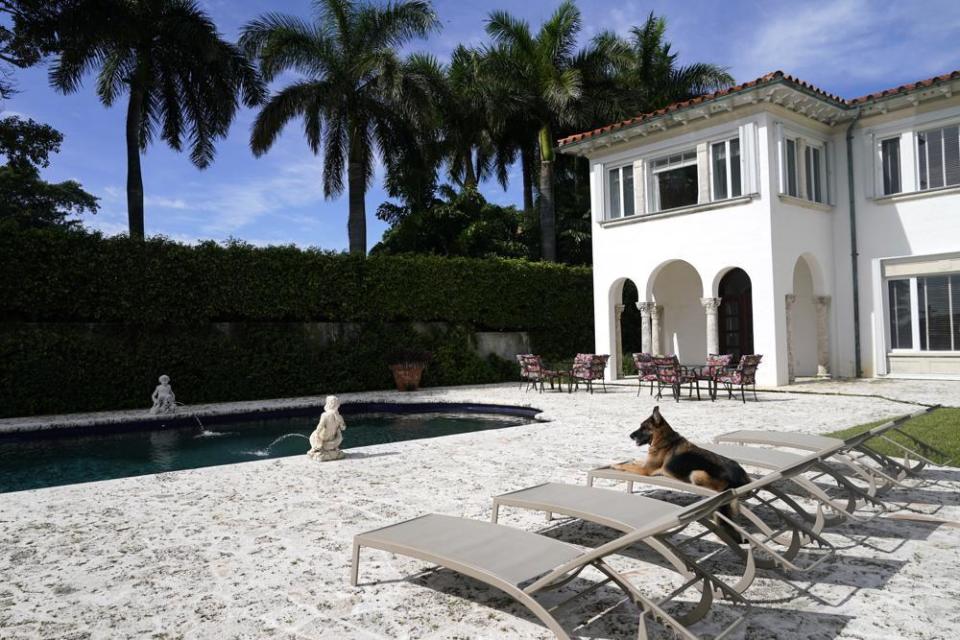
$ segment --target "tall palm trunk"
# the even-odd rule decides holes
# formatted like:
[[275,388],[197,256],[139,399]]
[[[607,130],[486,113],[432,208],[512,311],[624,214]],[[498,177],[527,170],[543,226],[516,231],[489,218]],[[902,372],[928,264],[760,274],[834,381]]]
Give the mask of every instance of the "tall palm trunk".
[[140,122],[143,106],[143,94],[141,90],[131,86],[126,121],[127,177],[127,196],[129,233],[131,238],[137,240],[143,240],[145,236],[144,221],[144,196],[141,169],[140,146]]
[[365,198],[366,183],[363,171],[363,150],[361,145],[355,141],[355,136],[351,136],[348,163],[348,204],[349,208],[348,221],[348,227],[349,249],[350,253],[365,255],[367,246],[366,239]]
[[476,189],[478,181],[477,177],[477,173],[474,167],[473,160],[473,153],[471,148],[464,155],[464,167],[465,173],[464,182],[464,186],[469,188]]
[[556,225],[555,206],[553,198],[554,176],[554,153],[551,130],[549,124],[544,124],[540,130],[539,135],[540,157],[540,216],[541,238],[541,258],[547,261],[556,262]]
[[527,142],[521,145],[521,161],[523,189],[523,207],[524,211],[529,211],[533,209],[533,178],[532,174],[533,164],[533,149]]

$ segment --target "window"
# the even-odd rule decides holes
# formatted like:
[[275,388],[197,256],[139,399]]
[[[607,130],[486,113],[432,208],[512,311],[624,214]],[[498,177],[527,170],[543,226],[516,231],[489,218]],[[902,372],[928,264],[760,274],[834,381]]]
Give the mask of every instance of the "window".
[[732,197],[739,197],[742,193],[740,159],[740,146],[739,137],[711,144],[712,187],[713,200],[720,200]]
[[919,132],[917,136],[918,170],[921,190],[960,185],[960,125],[945,127]]
[[780,192],[791,197],[804,199],[819,203],[827,203],[826,143],[797,137],[783,137],[783,179]]
[[960,273],[949,276],[921,277],[917,279],[920,338],[920,349],[928,351],[947,351],[960,350],[960,343],[956,339],[954,326],[959,319],[954,311],[954,306],[960,307]]
[[608,218],[617,218],[631,216],[635,213],[633,165],[631,164],[608,170],[608,185],[609,203]]
[[900,139],[898,137],[881,141],[881,159],[882,171],[883,195],[895,194],[901,192],[900,161]]
[[823,155],[821,148],[813,146],[807,146],[805,149],[805,165],[807,181],[806,184],[806,195],[807,199],[820,203],[824,202],[823,193],[822,161]]
[[912,328],[910,294],[910,281],[906,279],[888,281],[888,289],[889,297],[891,349],[912,349]]
[[655,211],[664,211],[675,208],[692,205],[698,203],[698,176],[696,150],[690,150],[654,160],[651,164],[652,175],[653,202]]
[[[960,351],[960,273],[954,273],[888,281],[890,344],[891,349],[916,349],[920,351]],[[914,333],[919,336],[919,345],[914,344]],[[915,282],[915,294],[911,294],[912,282]]]
[[787,139],[785,146],[785,156],[786,194],[795,197],[799,196],[798,186],[799,182],[799,177],[797,171],[796,146],[796,141],[792,139]]

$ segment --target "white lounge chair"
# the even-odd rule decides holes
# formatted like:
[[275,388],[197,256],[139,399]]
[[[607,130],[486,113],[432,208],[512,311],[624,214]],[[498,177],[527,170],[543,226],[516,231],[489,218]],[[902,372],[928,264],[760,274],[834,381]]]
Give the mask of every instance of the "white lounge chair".
[[[708,614],[715,593],[720,593],[744,611],[714,638],[724,638],[741,623],[749,610],[749,603],[738,593],[691,561],[686,562],[689,580],[666,596],[656,601],[644,595],[623,576],[605,562],[605,558],[637,543],[656,544],[672,552],[679,558],[685,558],[666,538],[669,533],[710,516],[734,499],[733,492],[724,492],[679,509],[665,509],[625,535],[594,549],[584,549],[555,539],[497,524],[443,515],[431,514],[357,535],[354,539],[351,584],[357,585],[360,549],[368,547],[424,560],[481,581],[506,593],[525,606],[561,640],[569,640],[569,636],[550,611],[535,599],[534,595],[570,584],[586,567],[593,567],[607,577],[574,597],[587,594],[610,582],[616,584],[642,609],[637,638],[646,639],[646,617],[652,617],[683,639],[696,640],[697,636],[687,628]],[[694,587],[699,587],[699,601],[693,609],[681,614],[669,613],[665,607],[675,601],[676,597]]]

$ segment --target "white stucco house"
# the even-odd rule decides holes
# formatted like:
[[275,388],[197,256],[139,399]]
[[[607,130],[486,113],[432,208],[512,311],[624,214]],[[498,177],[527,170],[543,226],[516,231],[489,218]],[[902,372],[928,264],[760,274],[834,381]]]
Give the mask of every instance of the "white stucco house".
[[960,377],[960,71],[956,72],[854,99],[837,97],[781,72],[615,124],[559,140],[559,151],[588,158],[591,166],[596,351],[612,354],[609,376],[620,376],[622,295],[625,282],[631,280],[638,290],[644,352],[679,353],[682,362],[702,363],[706,353],[763,354],[758,382],[783,385],[796,376],[913,376]]

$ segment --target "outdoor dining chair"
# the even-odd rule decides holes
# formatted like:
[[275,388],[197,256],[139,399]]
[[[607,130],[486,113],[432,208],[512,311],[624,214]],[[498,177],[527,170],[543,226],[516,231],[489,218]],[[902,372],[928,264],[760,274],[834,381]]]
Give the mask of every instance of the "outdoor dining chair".
[[644,382],[648,382],[650,389],[650,396],[653,392],[654,384],[657,380],[657,370],[654,364],[654,359],[652,355],[648,353],[632,353],[633,359],[638,375],[638,388],[637,395],[639,396]]
[[657,399],[662,399],[662,389],[668,386],[671,390],[675,401],[679,402],[683,385],[689,385],[689,396],[691,396],[695,385],[698,401],[700,397],[700,390],[698,376],[694,373],[689,371],[679,363],[677,356],[655,356],[652,361],[656,369],[657,383]]
[[540,356],[532,354],[518,354],[516,357],[520,367],[521,385],[521,390],[525,387],[528,392],[531,387],[536,389],[539,384],[539,391],[542,393],[544,389],[544,381],[549,382],[552,389],[555,381],[561,385],[561,376],[559,372],[546,368]]
[[570,383],[574,389],[578,389],[581,382],[583,383],[592,395],[594,389],[594,382],[599,380],[605,393],[606,391],[604,373],[610,355],[588,354],[579,353],[576,356],[570,371]]
[[763,355],[743,355],[736,369],[731,371],[721,372],[716,379],[716,385],[723,384],[728,392],[728,398],[732,398],[734,388],[739,386],[743,403],[746,403],[745,396],[745,388],[751,385],[755,401],[758,401],[756,390],[756,372]]
[[727,372],[733,357],[731,354],[708,354],[705,365],[696,372],[698,379],[708,382],[708,391],[712,400],[716,400],[718,380],[719,376]]

